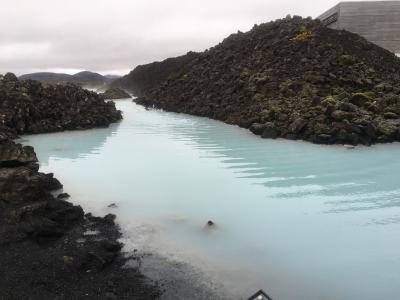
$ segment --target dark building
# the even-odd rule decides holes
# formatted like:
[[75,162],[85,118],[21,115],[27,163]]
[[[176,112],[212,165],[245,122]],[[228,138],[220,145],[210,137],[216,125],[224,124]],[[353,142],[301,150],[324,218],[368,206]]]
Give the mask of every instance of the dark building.
[[339,29],[344,29],[359,34],[368,40],[395,53],[400,56],[400,1],[364,1],[360,2],[341,2],[318,17],[324,23],[330,28]]

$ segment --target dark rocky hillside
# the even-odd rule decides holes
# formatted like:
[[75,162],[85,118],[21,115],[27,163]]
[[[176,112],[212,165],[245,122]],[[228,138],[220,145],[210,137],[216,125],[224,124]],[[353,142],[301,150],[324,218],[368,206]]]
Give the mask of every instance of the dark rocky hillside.
[[[148,91],[137,101],[142,104],[176,112],[182,112],[216,119],[248,128],[256,134],[268,138],[302,139],[316,143],[333,144],[367,144],[400,141],[400,59],[390,52],[383,49],[350,32],[333,30],[325,27],[318,21],[299,17],[287,18],[255,26],[250,32],[231,35],[218,45],[188,60],[188,64],[183,64],[169,72],[167,67],[160,73],[165,80]],[[149,80],[154,72],[144,72],[136,80]]]
[[[0,279],[0,299],[156,299],[159,293],[157,288],[146,280],[137,270],[123,269],[126,260],[121,254],[121,244],[117,241],[120,236],[119,230],[114,222],[115,216],[110,214],[103,217],[95,217],[90,214],[84,214],[83,209],[66,201],[69,195],[60,191],[62,184],[51,174],[45,174],[38,171],[39,167],[36,155],[32,147],[18,144],[13,141],[17,134],[46,132],[90,128],[107,125],[121,119],[121,112],[116,109],[113,102],[106,103],[96,94],[73,85],[44,87],[37,81],[19,81],[14,74],[9,73],[0,77]],[[84,235],[87,230],[99,232],[94,236]]]
[[115,80],[111,85],[111,87],[117,87],[129,90],[136,96],[142,96],[147,91],[156,87],[166,80],[171,73],[177,72],[184,66],[194,59],[199,54],[192,52],[186,53],[186,55],[174,58],[169,58],[161,62],[156,62],[138,66],[127,75]]
[[121,119],[121,112],[116,110],[114,102],[106,102],[95,93],[81,88],[75,85],[61,85],[44,87],[40,82],[31,80],[21,81],[16,78],[14,74],[8,73],[0,81],[0,124],[9,128],[17,134],[50,132],[66,130],[94,128],[92,127],[107,126],[111,123]]

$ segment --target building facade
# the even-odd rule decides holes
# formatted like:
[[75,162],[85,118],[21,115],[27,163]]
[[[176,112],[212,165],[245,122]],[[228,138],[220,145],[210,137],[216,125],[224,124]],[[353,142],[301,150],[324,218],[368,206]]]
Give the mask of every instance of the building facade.
[[326,26],[335,29],[344,29],[359,34],[368,40],[378,45],[395,53],[400,57],[400,1],[364,1],[360,2],[341,2],[318,17]]

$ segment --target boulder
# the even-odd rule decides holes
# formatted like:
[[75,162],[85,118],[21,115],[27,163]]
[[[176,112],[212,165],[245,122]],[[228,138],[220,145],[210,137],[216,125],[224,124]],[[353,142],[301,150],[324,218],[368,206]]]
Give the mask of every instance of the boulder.
[[268,138],[275,139],[280,136],[280,131],[274,124],[270,123],[268,124],[266,124],[266,126],[262,133],[262,138]]
[[370,93],[363,93],[357,92],[359,93],[354,93],[350,99],[350,103],[351,103],[357,106],[363,106],[370,102],[372,99],[372,97]]
[[131,96],[126,92],[122,89],[118,88],[109,88],[103,93],[98,94],[104,99],[115,100],[113,99],[118,99],[131,98]]

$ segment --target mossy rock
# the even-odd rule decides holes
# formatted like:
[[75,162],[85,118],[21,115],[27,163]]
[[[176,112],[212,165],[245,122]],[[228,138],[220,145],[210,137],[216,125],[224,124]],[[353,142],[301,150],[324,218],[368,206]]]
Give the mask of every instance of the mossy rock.
[[291,41],[304,41],[310,39],[313,35],[314,34],[310,31],[303,31],[299,33],[294,36],[295,37],[290,38]]
[[361,92],[357,93],[353,93],[350,99],[350,103],[351,103],[358,106],[363,106],[372,101],[373,100],[373,96],[374,94],[370,92],[366,92],[362,93]]
[[399,129],[393,122],[389,121],[381,121],[378,125],[378,131],[384,135],[388,137],[395,137]]
[[400,116],[393,112],[386,112],[385,114],[384,112],[384,117],[387,119],[398,119],[399,117]]
[[380,110],[379,106],[374,102],[372,103],[366,103],[368,104],[364,107],[369,111],[374,113],[378,113]]
[[334,105],[335,107],[338,103],[338,101],[335,96],[330,95],[330,96],[325,97],[321,102],[321,106],[326,107],[328,107],[330,105]]

